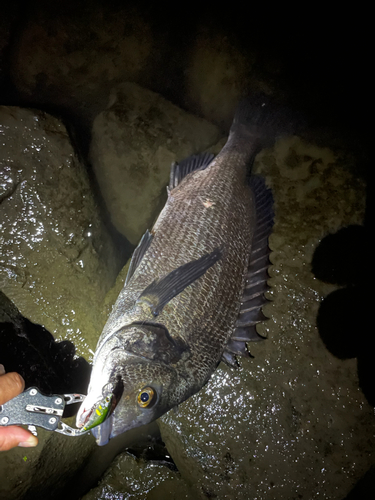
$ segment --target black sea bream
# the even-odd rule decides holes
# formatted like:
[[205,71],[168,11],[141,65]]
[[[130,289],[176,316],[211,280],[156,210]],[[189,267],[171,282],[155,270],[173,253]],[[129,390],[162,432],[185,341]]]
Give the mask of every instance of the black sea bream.
[[[245,342],[260,340],[254,325],[264,319],[261,308],[264,303],[269,260],[268,238],[273,224],[272,195],[261,178],[249,175],[255,156],[262,147],[272,144],[276,131],[280,132],[278,119],[262,96],[241,103],[234,118],[227,143],[215,158],[209,154],[197,155],[172,166],[167,202],[151,231],[145,234],[133,255],[126,282],[98,341],[88,395],[77,416],[77,426],[84,427],[90,420],[90,427],[98,414],[98,425],[92,429],[99,445],[106,444],[109,439],[137,426],[151,422],[201,389],[221,361],[236,367],[236,355],[249,355]],[[98,409],[103,401],[111,407],[103,423]]]

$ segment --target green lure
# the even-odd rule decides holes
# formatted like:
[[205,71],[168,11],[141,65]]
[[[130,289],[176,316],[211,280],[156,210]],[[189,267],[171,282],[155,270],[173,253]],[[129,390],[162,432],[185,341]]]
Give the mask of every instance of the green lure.
[[86,431],[91,429],[103,423],[103,422],[107,417],[110,411],[113,395],[109,395],[95,405],[92,411],[89,419],[86,425],[82,429],[82,431]]

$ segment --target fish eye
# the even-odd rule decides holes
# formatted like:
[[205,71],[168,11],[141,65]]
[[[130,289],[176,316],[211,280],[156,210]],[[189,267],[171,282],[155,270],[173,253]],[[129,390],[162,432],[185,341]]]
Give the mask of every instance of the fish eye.
[[137,399],[137,401],[140,407],[144,408],[149,407],[151,403],[153,403],[155,399],[156,393],[154,389],[150,387],[144,387],[139,393]]

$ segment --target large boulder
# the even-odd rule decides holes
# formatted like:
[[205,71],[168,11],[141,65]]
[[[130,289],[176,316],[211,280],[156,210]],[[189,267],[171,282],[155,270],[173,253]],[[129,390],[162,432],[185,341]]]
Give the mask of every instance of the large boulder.
[[[90,368],[86,360],[74,356],[75,350],[74,345],[68,341],[56,342],[48,331],[40,325],[36,325],[22,316],[13,303],[0,291],[0,362],[6,366],[8,371],[16,371],[23,376],[26,388],[36,386],[45,394],[61,394],[87,391]],[[74,438],[37,428],[39,442],[37,448],[15,448],[9,451],[0,453],[0,469],[1,473],[0,492],[0,500],[18,500],[25,497],[29,499],[45,497],[46,491],[53,490],[56,499],[58,493],[75,474],[96,447],[94,439],[87,435]],[[69,425],[74,426],[74,417],[64,421]],[[74,410],[74,405],[65,409]]]
[[[95,347],[98,336],[105,320],[101,305],[106,292],[113,284],[118,267],[118,261],[112,241],[101,219],[84,166],[77,158],[64,125],[56,118],[40,111],[3,106],[0,110],[0,289],[0,361],[7,371],[17,370],[25,377],[26,386],[35,385],[47,393],[86,392],[89,370],[88,362],[77,357],[76,353],[89,359]],[[0,499],[17,500],[28,494],[30,499],[45,496],[41,491],[53,490],[56,494],[82,465],[96,445],[91,435],[73,438],[39,429],[39,445],[34,449],[17,448],[0,454],[0,468],[1,472]]]
[[112,94],[110,106],[96,117],[94,121],[90,154],[92,165],[103,196],[115,227],[135,245],[144,233],[146,229],[150,229],[155,219],[166,201],[166,187],[168,183],[171,164],[188,156],[202,151],[216,143],[221,135],[218,128],[206,121],[183,111],[159,95],[132,83],[126,83],[116,87]]
[[127,80],[138,81],[142,75],[149,59],[153,40],[151,27],[144,19],[141,13],[125,5],[116,9],[111,4],[85,3],[73,6],[67,4],[55,5],[35,5],[33,9],[27,11],[21,25],[17,27],[17,36],[12,38],[12,58],[10,62],[10,70],[16,90],[25,99],[41,105],[51,105],[67,111],[70,115],[81,114],[92,116],[106,105],[110,88],[121,81]]
[[102,315],[100,305],[106,293],[113,283],[118,269],[118,261],[112,240],[101,219],[85,168],[76,155],[65,127],[59,120],[44,112],[14,107],[1,107],[0,112],[0,232],[0,288],[7,297],[14,302],[22,315],[35,323],[41,324],[55,336],[74,342],[80,354],[90,357],[105,319]]
[[173,500],[186,499],[192,498],[192,491],[181,478],[179,473],[169,468],[169,466],[161,461],[146,461],[141,458],[139,459],[127,453],[123,453],[116,458],[108,469],[97,487],[94,488],[81,499],[84,500],[100,500],[104,498],[129,498],[142,500],[146,498],[151,500],[162,498]]
[[[6,366],[7,372],[18,372],[25,381],[25,389],[36,387],[44,394],[86,393],[92,366],[82,357],[77,357],[74,344],[68,340],[56,341],[50,332],[42,326],[34,323],[22,316],[16,307],[0,290],[0,363]],[[69,409],[74,410],[74,405]]]
[[[0,500],[19,500],[23,498],[33,499],[44,498],[58,498],[59,493],[82,466],[96,447],[95,441],[89,434],[75,438],[64,436],[58,433],[45,431],[42,429],[38,431],[39,445],[35,448],[16,448],[0,454],[0,469],[1,473]],[[66,422],[73,426],[72,418]]]

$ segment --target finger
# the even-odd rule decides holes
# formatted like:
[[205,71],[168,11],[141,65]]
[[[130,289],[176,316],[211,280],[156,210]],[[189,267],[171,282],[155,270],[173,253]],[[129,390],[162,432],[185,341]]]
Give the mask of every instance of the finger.
[[0,364],[0,375],[2,375],[6,373],[5,370],[4,365]]
[[10,426],[8,427],[0,427],[0,451],[6,451],[12,448],[17,446],[26,447],[35,447],[38,443],[38,438],[26,430],[21,427],[15,426]]
[[0,405],[1,405],[20,394],[23,390],[25,386],[24,379],[18,373],[13,372],[0,375]]

